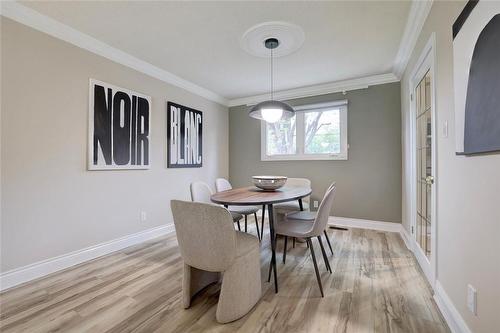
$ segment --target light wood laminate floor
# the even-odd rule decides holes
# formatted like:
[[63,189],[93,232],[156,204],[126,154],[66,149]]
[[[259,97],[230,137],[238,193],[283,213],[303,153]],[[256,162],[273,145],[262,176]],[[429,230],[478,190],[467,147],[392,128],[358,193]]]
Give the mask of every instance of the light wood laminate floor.
[[241,332],[449,332],[432,298],[431,292],[413,257],[398,234],[359,229],[352,229],[348,231],[329,230],[334,249],[334,256],[330,256],[333,274],[327,273],[316,239],[314,241],[326,297],[320,297],[311,258],[305,244],[299,242],[293,250],[289,241],[286,266],[281,263],[283,240],[278,241],[278,271],[279,293],[275,295],[273,285],[266,282],[270,254],[268,233],[264,238],[261,254],[263,285],[263,298],[248,315],[233,323],[222,325],[215,323],[215,313],[220,285],[212,285],[198,295],[191,309],[184,310],[180,303],[181,271],[182,262],[174,235],[147,242],[94,260],[5,292],[0,295],[0,332],[9,332]]

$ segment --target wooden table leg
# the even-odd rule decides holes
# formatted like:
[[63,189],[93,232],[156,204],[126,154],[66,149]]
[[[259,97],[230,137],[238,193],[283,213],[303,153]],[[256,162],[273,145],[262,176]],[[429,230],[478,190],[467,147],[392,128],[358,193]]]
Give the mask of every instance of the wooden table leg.
[[278,283],[277,279],[276,260],[276,237],[274,229],[274,219],[273,208],[272,204],[269,204],[268,207],[269,222],[270,230],[270,234],[271,246],[272,254],[269,271],[268,282],[270,279],[270,275],[272,270],[273,271],[275,288],[275,293],[278,293]]

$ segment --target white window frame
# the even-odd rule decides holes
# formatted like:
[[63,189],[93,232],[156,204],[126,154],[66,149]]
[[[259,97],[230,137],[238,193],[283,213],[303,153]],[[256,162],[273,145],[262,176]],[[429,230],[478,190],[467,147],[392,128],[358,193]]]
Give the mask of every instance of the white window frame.
[[[261,161],[275,161],[298,160],[348,160],[348,151],[349,147],[348,142],[348,114],[347,100],[340,100],[331,102],[303,105],[294,107],[296,114],[296,148],[297,154],[275,155],[267,155],[267,125],[265,121],[261,121]],[[338,107],[340,115],[340,153],[336,154],[306,154],[304,144],[304,113],[327,110]]]

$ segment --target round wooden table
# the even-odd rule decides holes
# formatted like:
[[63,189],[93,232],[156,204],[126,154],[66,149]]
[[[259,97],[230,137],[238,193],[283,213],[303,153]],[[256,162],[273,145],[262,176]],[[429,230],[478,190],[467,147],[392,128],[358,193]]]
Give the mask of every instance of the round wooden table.
[[300,187],[283,187],[274,191],[264,191],[255,187],[251,186],[250,187],[238,188],[216,193],[211,196],[211,200],[215,203],[224,205],[226,208],[232,205],[243,206],[247,205],[256,206],[262,205],[264,209],[267,207],[269,218],[269,223],[271,242],[272,255],[270,265],[268,280],[269,282],[271,271],[275,272],[274,273],[275,292],[278,293],[278,288],[276,264],[275,240],[273,204],[291,201],[298,200],[300,209],[303,211],[302,198],[309,196],[312,191],[310,188]]

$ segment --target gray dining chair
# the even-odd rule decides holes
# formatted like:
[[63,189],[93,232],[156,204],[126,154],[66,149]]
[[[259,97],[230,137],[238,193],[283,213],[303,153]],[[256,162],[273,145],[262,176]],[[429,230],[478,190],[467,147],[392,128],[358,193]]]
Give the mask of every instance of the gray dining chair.
[[257,237],[234,230],[231,214],[223,207],[211,204],[172,200],[171,206],[178,243],[183,262],[182,297],[183,305],[186,309],[190,307],[192,297],[210,284],[218,282],[222,278],[222,283],[216,313],[217,322],[226,323],[239,319],[248,313],[261,298],[261,287],[260,246]]
[[[302,207],[299,202],[299,200],[280,203],[274,205],[274,212],[275,210],[277,220],[283,219],[285,215],[291,212],[304,211],[310,211],[310,195],[301,199]],[[288,178],[285,186],[290,187],[302,187],[306,188],[311,189],[311,181],[306,178]],[[295,247],[296,238],[293,238],[293,247]],[[299,241],[303,241],[300,238]]]
[[[324,297],[323,289],[314,250],[312,242],[312,238],[317,238],[321,249],[326,268],[331,274],[332,272],[331,267],[322,242],[321,236],[325,230],[327,225],[330,212],[333,202],[336,187],[333,183],[327,191],[324,196],[314,220],[309,220],[293,219],[290,215],[286,215],[284,220],[278,220],[275,226],[276,233],[285,237],[285,244],[283,256],[284,262],[286,258],[287,238],[289,237],[293,237],[306,239],[313,261],[317,280],[322,297]],[[276,242],[276,237],[274,241]]]
[[[212,203],[210,198],[213,193],[209,186],[203,182],[193,182],[190,186],[191,199],[194,202],[208,203],[208,204]],[[233,222],[236,222],[239,230],[241,230],[240,221],[243,217],[243,215],[235,212],[231,212]]]
[[[280,203],[274,205],[274,209],[277,214],[284,214],[295,211],[301,211],[298,199],[297,201],[292,201]],[[311,189],[311,180],[304,178],[288,178],[286,182],[285,186],[290,187],[303,187]],[[310,208],[310,196],[302,198],[302,210],[307,212]]]
[[[314,221],[316,217],[317,213],[318,212],[306,211],[295,211],[297,212],[292,212],[287,214],[287,215],[290,219],[308,221]],[[326,239],[327,243],[332,255],[334,254],[330,240],[330,239],[326,230],[325,228],[324,233],[324,235]],[[329,187],[326,192],[336,185],[334,181]],[[337,228],[335,229],[345,230],[347,230],[343,228]]]
[[[255,206],[229,206],[228,208],[230,212],[240,214],[244,216],[245,220],[244,231],[247,232],[247,225],[248,215],[254,215],[257,233],[259,241],[261,240],[261,234],[259,228],[257,214],[259,207]],[[229,181],[223,178],[217,178],[215,182],[216,191],[219,192],[229,190],[233,188]]]

